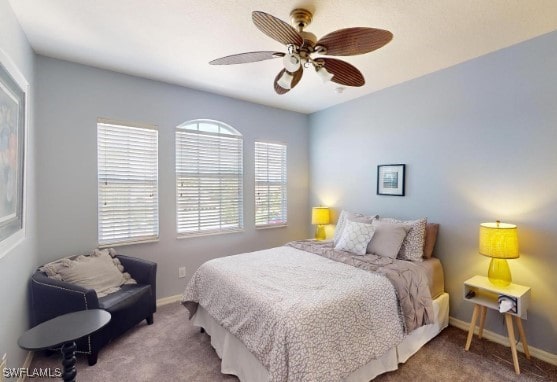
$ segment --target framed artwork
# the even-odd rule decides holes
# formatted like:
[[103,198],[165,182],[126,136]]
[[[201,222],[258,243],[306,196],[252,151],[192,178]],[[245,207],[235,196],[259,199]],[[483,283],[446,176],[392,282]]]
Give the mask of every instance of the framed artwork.
[[26,108],[26,93],[28,85],[23,77],[8,58],[0,50],[0,90],[0,243],[4,243],[7,239],[16,234],[23,231],[24,227],[24,175]]
[[405,164],[391,164],[389,165],[378,165],[377,172],[377,194],[380,195],[405,196]]

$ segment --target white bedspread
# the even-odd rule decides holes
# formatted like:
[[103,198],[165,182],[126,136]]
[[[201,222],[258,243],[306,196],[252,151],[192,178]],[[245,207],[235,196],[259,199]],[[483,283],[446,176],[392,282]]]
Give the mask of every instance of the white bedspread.
[[211,260],[201,266],[193,276],[184,293],[182,301],[192,315],[199,303],[225,328],[241,340],[269,371],[270,381],[338,381],[371,360],[382,355],[402,340],[403,330],[394,288],[386,277],[290,247],[280,247],[272,249]]

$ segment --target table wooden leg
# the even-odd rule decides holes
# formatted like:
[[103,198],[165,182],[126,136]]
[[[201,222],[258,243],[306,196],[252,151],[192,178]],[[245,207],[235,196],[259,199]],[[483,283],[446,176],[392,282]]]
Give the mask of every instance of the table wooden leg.
[[475,328],[478,315],[481,308],[481,306],[476,304],[474,307],[474,309],[469,329],[467,340],[465,347],[465,351],[468,351],[470,347]]
[[487,307],[483,306],[481,306],[480,317],[480,322],[479,327],[478,338],[480,338],[481,339],[483,335],[483,331],[486,317],[487,309]]
[[516,345],[516,341],[514,333],[514,329],[513,324],[512,315],[511,315],[507,313],[505,315],[505,320],[507,328],[510,345],[511,348],[514,367],[516,374],[520,374],[520,370],[518,360]]
[[521,343],[522,342],[524,353],[527,359],[531,359],[530,355],[526,338],[522,323],[522,319],[518,316],[514,316],[517,326],[519,333]]

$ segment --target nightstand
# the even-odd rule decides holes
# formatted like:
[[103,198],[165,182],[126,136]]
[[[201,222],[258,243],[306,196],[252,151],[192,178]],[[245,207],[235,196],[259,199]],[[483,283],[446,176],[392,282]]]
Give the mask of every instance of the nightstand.
[[504,313],[506,326],[513,359],[514,367],[516,374],[520,374],[513,323],[513,317],[516,324],[523,347],[526,358],[530,360],[530,355],[524,330],[522,324],[522,319],[527,319],[527,310],[530,298],[530,287],[523,286],[516,284],[511,284],[505,287],[500,287],[492,284],[487,277],[481,276],[474,276],[464,282],[464,299],[475,304],[467,339],[465,350],[469,350],[475,329],[478,316],[480,317],[478,337],[482,338],[487,308],[493,309],[499,311],[499,302],[502,300],[508,300],[512,306],[510,310]]

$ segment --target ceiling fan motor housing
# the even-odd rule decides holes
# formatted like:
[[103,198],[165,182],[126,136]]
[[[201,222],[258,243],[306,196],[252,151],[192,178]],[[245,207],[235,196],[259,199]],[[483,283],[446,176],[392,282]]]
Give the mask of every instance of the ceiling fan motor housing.
[[298,47],[300,53],[303,58],[305,58],[314,51],[314,48],[317,41],[317,37],[312,33],[302,30],[311,23],[313,16],[311,12],[305,9],[298,8],[293,10],[290,14],[291,19],[291,23],[298,31],[298,32],[303,39],[303,43]]
[[298,8],[293,10],[290,14],[291,20],[291,24],[301,32],[301,31],[311,23],[313,16],[311,12],[305,9]]

